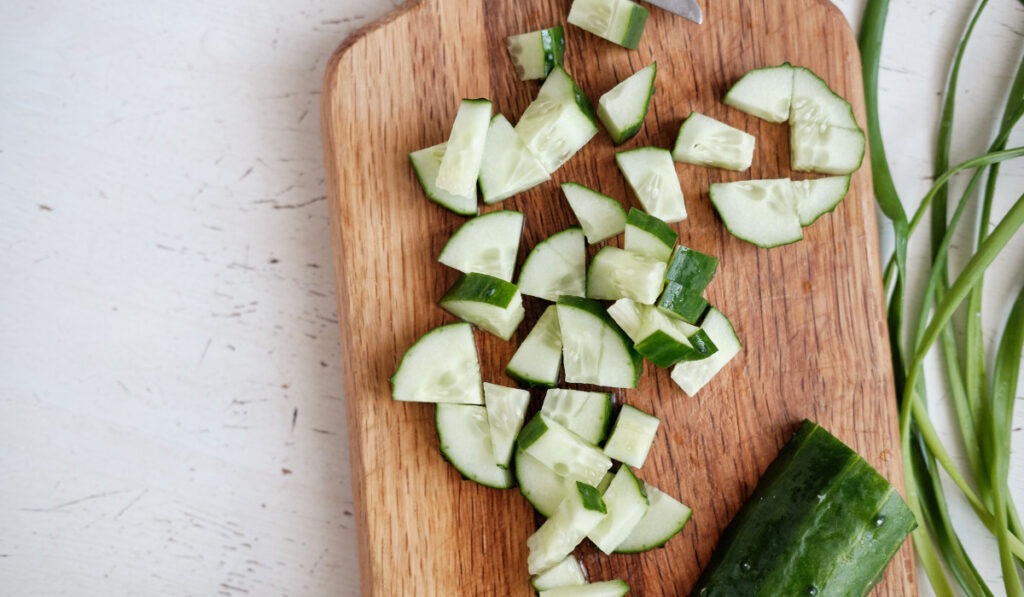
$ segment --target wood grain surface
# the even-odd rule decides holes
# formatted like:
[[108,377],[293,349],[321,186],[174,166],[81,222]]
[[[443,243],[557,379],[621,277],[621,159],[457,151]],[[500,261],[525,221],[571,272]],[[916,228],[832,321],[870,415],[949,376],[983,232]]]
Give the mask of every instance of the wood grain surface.
[[[892,376],[884,322],[876,223],[868,168],[859,169],[842,206],[805,231],[805,241],[768,251],[735,239],[724,230],[707,198],[709,183],[789,176],[788,127],[753,118],[719,103],[727,88],[749,69],[788,61],[810,67],[853,104],[859,122],[864,123],[862,84],[855,39],[841,13],[825,0],[717,0],[704,4],[705,22],[700,26],[653,7],[638,51],[627,51],[567,24],[566,66],[591,100],[654,59],[658,61],[657,89],[643,129],[625,148],[647,145],[670,147],[682,120],[694,109],[756,135],[757,146],[751,170],[741,173],[677,164],[690,218],[676,225],[681,243],[721,258],[720,270],[708,290],[709,300],[732,319],[745,348],[697,397],[688,397],[660,370],[647,363],[638,389],[616,391],[617,400],[655,413],[663,422],[641,477],[692,506],[695,514],[683,532],[662,549],[640,555],[606,557],[588,544],[577,550],[592,580],[626,578],[636,596],[686,595],[709,558],[721,531],[753,489],[761,473],[805,416],[823,424],[902,488]],[[409,152],[445,140],[461,97],[487,97],[514,123],[534,96],[539,83],[518,81],[505,50],[505,36],[564,23],[570,0],[428,0],[409,4],[353,36],[337,49],[325,73],[322,116],[363,588],[365,595],[528,595],[525,540],[540,522],[518,490],[494,491],[463,480],[440,456],[430,405],[392,402],[388,380],[405,349],[421,334],[453,319],[435,304],[458,273],[435,262],[440,249],[464,219],[426,200],[406,159]],[[614,164],[612,143],[603,131],[547,182],[496,207],[523,210],[526,220],[519,262],[539,240],[576,222],[556,184],[571,179],[638,206]],[[527,317],[510,343],[477,331],[484,380],[513,386],[502,368],[547,303],[526,296]],[[912,555],[908,542],[892,562],[874,595],[916,595]]]

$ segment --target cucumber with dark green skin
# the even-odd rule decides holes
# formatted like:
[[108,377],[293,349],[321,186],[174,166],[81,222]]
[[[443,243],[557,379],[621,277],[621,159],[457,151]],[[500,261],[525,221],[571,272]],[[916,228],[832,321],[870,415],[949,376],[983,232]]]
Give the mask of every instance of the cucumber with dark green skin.
[[662,294],[656,305],[660,308],[674,314],[690,324],[697,325],[709,308],[709,302],[699,293],[693,293],[678,283],[668,281]]
[[683,286],[690,293],[700,295],[708,285],[714,276],[719,262],[717,258],[680,245],[676,250],[669,264],[665,274],[665,279]]
[[815,423],[805,420],[798,431],[767,469],[754,492],[723,533],[712,558],[691,592],[691,597],[735,596],[772,597],[781,595],[842,596],[865,596],[881,577],[886,565],[916,525],[913,514],[891,484],[850,448]]

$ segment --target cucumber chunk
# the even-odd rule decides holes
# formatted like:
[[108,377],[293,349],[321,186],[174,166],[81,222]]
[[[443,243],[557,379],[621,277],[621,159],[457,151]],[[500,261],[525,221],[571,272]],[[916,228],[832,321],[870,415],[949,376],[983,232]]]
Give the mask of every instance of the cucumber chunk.
[[607,509],[607,514],[587,536],[604,554],[611,554],[630,534],[649,510],[649,502],[643,483],[636,478],[628,466],[621,466],[602,497]]
[[755,69],[747,73],[732,86],[723,99],[723,103],[770,122],[784,122],[789,118],[793,89],[794,69],[788,62],[778,66]]
[[697,325],[709,308],[709,303],[701,294],[692,292],[682,285],[672,281],[667,281],[663,292],[657,303],[657,307],[675,316],[692,325]]
[[794,203],[792,188],[789,179],[770,179],[711,184],[710,198],[726,228],[736,237],[761,247],[770,248],[802,240],[802,230]]
[[642,369],[641,357],[633,348],[629,339],[617,325],[600,303],[592,300],[570,296],[562,296],[557,303],[559,320],[563,343],[563,357],[566,383],[585,383],[608,387],[635,388]]
[[587,276],[587,298],[607,300],[616,300],[620,298],[630,298],[645,304],[653,304],[660,294],[666,269],[666,263],[644,255],[634,253],[614,247],[608,246],[601,248],[591,261]]
[[545,517],[552,516],[561,502],[574,487],[575,482],[556,473],[550,468],[525,452],[522,448],[517,446],[514,455],[515,476],[521,493],[530,503],[538,513]]
[[437,327],[420,337],[404,354],[395,373],[390,379],[392,386],[392,398],[401,401],[445,403],[483,404],[480,368],[472,328],[468,323],[456,323]]
[[586,584],[586,579],[582,567],[573,555],[569,555],[546,571],[532,578],[531,585],[535,590],[540,591],[561,587],[577,586]]
[[600,37],[629,49],[637,49],[648,14],[647,9],[629,0],[574,0],[567,18],[568,22]]
[[666,222],[674,222],[686,219],[686,211],[684,198],[670,152],[664,149],[653,147],[643,147],[616,153],[616,162],[646,212]]
[[834,210],[847,194],[849,187],[850,175],[796,181],[792,181],[794,197],[798,215],[801,225],[805,227],[811,225],[821,216]]
[[515,127],[517,134],[549,173],[554,172],[590,140],[598,131],[592,106],[582,91],[563,68],[557,65],[549,74],[533,102],[528,106]]
[[551,28],[510,36],[507,40],[507,48],[518,77],[522,80],[544,79],[555,66],[562,66],[565,47],[564,33],[561,25]]
[[665,274],[665,279],[683,286],[690,292],[698,294],[702,293],[710,283],[714,276],[719,262],[717,258],[681,245],[676,248]]
[[790,442],[782,450],[763,475],[754,492],[724,531],[711,559],[692,590],[692,595],[865,595],[881,578],[886,565],[916,525],[913,514],[893,486],[862,458],[820,426],[805,420]]
[[494,204],[551,179],[543,166],[526,147],[512,126],[502,114],[497,114],[491,120],[487,134],[484,149],[484,158],[479,170],[479,185],[483,200],[487,204]]
[[660,419],[630,405],[623,405],[616,420],[611,434],[604,448],[605,454],[611,458],[632,467],[641,468],[646,460],[660,423]]
[[528,422],[518,436],[517,445],[527,454],[533,457],[558,475],[574,481],[582,481],[590,485],[596,485],[611,466],[611,460],[596,447],[558,423],[539,413]]
[[553,235],[537,244],[529,254],[523,264],[518,281],[520,292],[526,295],[554,301],[563,295],[582,296],[586,288],[586,245],[583,231],[578,227],[572,227]]
[[640,305],[641,313],[640,324],[634,336],[636,350],[657,366],[668,367],[681,361],[690,361],[706,359],[717,351],[717,347],[703,330],[669,314],[660,309]]
[[791,123],[790,139],[791,149],[791,169],[795,171],[804,171],[831,174],[850,174],[859,168],[865,152],[865,137],[862,131],[858,129],[854,130],[817,123]]
[[486,274],[468,273],[461,276],[438,302],[440,306],[457,317],[475,325],[505,340],[509,339],[525,315],[521,295],[516,285]]
[[442,454],[464,478],[489,487],[503,489],[512,487],[513,477],[508,470],[497,465],[492,451],[490,430],[486,408],[482,406],[459,404],[436,404],[435,422],[439,440],[439,447]]
[[463,99],[457,112],[437,175],[436,182],[437,187],[457,196],[465,196],[474,193],[483,157],[484,146],[491,117],[492,105],[490,101],[485,99]]
[[607,308],[607,313],[623,331],[631,341],[635,342],[643,322],[646,313],[647,307],[631,299],[625,298],[618,300]]
[[528,555],[528,570],[530,574],[538,574],[552,567],[565,558],[606,515],[607,509],[602,497],[594,487],[578,481],[574,488],[558,506],[555,513],[545,521],[537,531],[527,539]]
[[630,588],[625,581],[617,579],[618,580],[604,581],[577,586],[566,586],[540,591],[539,597],[621,597],[627,594]]
[[624,248],[633,253],[644,255],[660,261],[668,261],[672,254],[678,235],[671,227],[663,221],[642,211],[631,208],[626,218],[624,242]]
[[639,553],[663,546],[684,527],[690,518],[692,513],[691,509],[680,502],[651,485],[645,484],[645,489],[649,499],[650,506],[647,513],[630,534],[616,549],[615,553]]
[[523,224],[523,213],[505,210],[488,213],[468,220],[452,235],[439,255],[438,262],[465,273],[481,273],[511,282],[520,241]]
[[557,308],[551,304],[545,310],[533,328],[520,345],[506,367],[506,373],[521,385],[528,387],[553,387],[558,385],[562,360],[562,348],[560,328],[557,317]]
[[672,370],[671,377],[689,396],[693,396],[739,352],[742,346],[729,320],[719,311],[712,307],[709,311],[702,324],[702,329],[716,346],[718,350],[706,359],[695,361],[684,361],[677,364]]
[[793,87],[789,119],[791,124],[810,122],[851,129],[859,129],[854,117],[851,104],[843,98],[831,90],[824,80],[805,67],[794,67]]
[[694,111],[681,125],[671,156],[675,161],[739,171],[746,171],[752,163],[755,144],[755,139],[752,135]]
[[561,185],[562,190],[583,230],[586,239],[589,244],[593,244],[622,233],[626,223],[626,215],[625,211],[617,200],[574,182],[566,182]]
[[551,389],[546,392],[541,411],[544,416],[559,423],[585,440],[595,445],[601,443],[606,436],[611,417],[613,402],[611,393],[594,392],[566,389]]
[[484,382],[483,387],[487,417],[490,428],[490,434],[493,456],[497,465],[503,468],[508,468],[511,460],[516,438],[523,425],[530,398],[528,391],[505,387]]
[[475,186],[467,195],[455,195],[437,187],[436,183],[437,175],[447,144],[441,143],[436,145],[410,153],[409,157],[419,182],[425,193],[430,200],[460,215],[472,215],[477,213],[477,192]]
[[618,84],[599,98],[597,115],[607,130],[615,145],[620,145],[637,134],[642,126],[655,88],[654,84],[657,68],[656,62],[652,62]]

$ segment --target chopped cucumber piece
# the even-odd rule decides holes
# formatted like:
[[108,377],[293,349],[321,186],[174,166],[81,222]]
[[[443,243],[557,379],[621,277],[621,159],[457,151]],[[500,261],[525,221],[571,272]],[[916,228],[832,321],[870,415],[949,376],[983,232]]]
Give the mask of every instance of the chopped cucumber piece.
[[425,193],[430,200],[460,215],[472,215],[477,213],[477,192],[475,187],[466,195],[454,195],[436,186],[437,175],[447,144],[441,143],[436,145],[410,153],[409,157],[419,182]]
[[555,66],[562,66],[565,47],[564,33],[561,25],[551,28],[510,36],[507,40],[507,48],[518,77],[522,80],[540,79],[545,78]]
[[611,434],[604,448],[605,454],[611,458],[632,467],[641,468],[647,457],[654,440],[660,422],[659,418],[645,412],[630,405],[623,405],[616,420]]
[[653,147],[643,147],[616,153],[616,162],[646,212],[666,222],[674,222],[686,219],[686,211],[684,198],[670,152],[664,149]]
[[711,184],[710,198],[725,226],[734,236],[761,247],[770,248],[802,240],[802,230],[794,203],[792,188],[789,179],[770,179]]
[[729,320],[719,311],[712,307],[709,311],[702,324],[702,329],[707,335],[717,348],[717,352],[706,359],[695,361],[685,361],[678,364],[672,369],[671,377],[689,396],[693,396],[739,352],[742,346]]
[[651,485],[645,484],[645,489],[649,499],[650,506],[647,513],[630,534],[616,549],[616,553],[639,553],[663,546],[684,527],[690,518],[692,513],[691,509],[680,502]]
[[611,393],[594,392],[566,389],[551,389],[546,392],[541,411],[544,416],[559,423],[585,440],[595,445],[604,441],[611,418],[613,402]]
[[442,454],[459,472],[465,478],[486,486],[501,489],[510,488],[513,484],[513,476],[508,470],[497,465],[492,451],[490,430],[486,407],[463,404],[436,404],[435,422],[439,440],[439,447]]
[[681,125],[671,157],[676,161],[703,166],[709,166],[738,171],[745,171],[751,166],[755,144],[755,139],[752,135],[694,111]]
[[587,584],[579,586],[566,586],[540,591],[539,597],[621,597],[627,594],[630,588],[624,580],[618,580],[605,581]]
[[461,276],[438,302],[440,306],[454,315],[505,340],[509,339],[525,315],[521,295],[516,285],[489,275],[477,273],[468,273]]
[[545,310],[533,328],[520,345],[506,367],[506,373],[521,385],[528,387],[540,386],[553,387],[558,384],[561,369],[562,355],[561,335],[555,305],[550,305]]
[[617,200],[574,182],[566,182],[561,185],[562,190],[583,230],[585,236],[588,243],[593,244],[622,233],[626,223],[626,215],[625,211]]
[[474,193],[483,157],[484,146],[491,117],[492,105],[490,101],[485,99],[463,99],[458,110],[436,178],[436,186],[456,196],[466,196]]
[[788,63],[779,66],[759,68],[748,72],[733,85],[723,99],[723,103],[770,122],[785,122],[789,117],[793,90],[794,68]]
[[642,481],[636,478],[628,466],[623,465],[618,471],[607,489],[602,496],[607,509],[607,514],[587,536],[604,553],[611,554],[630,534],[649,510],[649,501]]
[[631,340],[635,342],[646,314],[647,307],[632,300],[633,299],[623,298],[618,300],[606,309],[608,314]]
[[598,131],[592,106],[582,91],[563,68],[557,65],[549,74],[534,100],[527,108],[514,128],[527,147],[550,173],[555,171],[589,141]]
[[537,531],[527,539],[528,555],[528,570],[530,574],[538,574],[554,566],[568,555],[606,515],[607,509],[602,497],[594,487],[578,481],[575,487],[558,506],[555,513],[545,521]]
[[608,313],[633,341],[635,349],[653,363],[666,368],[682,360],[698,360],[707,358],[718,349],[701,329],[665,313],[659,309],[624,298],[619,300],[608,309]]
[[558,315],[563,343],[563,356],[566,383],[587,383],[606,387],[635,388],[642,369],[642,361],[629,339],[611,318],[601,304],[592,300],[571,296],[563,296],[557,301]]
[[490,123],[484,149],[484,159],[479,170],[479,185],[483,200],[486,204],[494,204],[551,179],[543,166],[526,147],[506,118],[501,114],[496,114]]
[[606,472],[600,483],[596,487],[602,494],[606,491],[611,482],[614,478],[615,474],[609,471],[610,472]]
[[859,129],[854,117],[851,104],[830,89],[823,79],[805,67],[794,67],[793,87],[789,119],[791,124],[810,122],[851,129]]
[[682,285],[672,281],[667,281],[663,292],[657,303],[657,307],[680,318],[684,321],[696,326],[708,309],[709,303],[701,294],[692,292]]
[[587,276],[587,298],[614,300],[625,297],[647,304],[653,304],[660,294],[666,269],[666,263],[641,254],[634,253],[614,247],[607,246],[600,249],[591,262]]
[[597,115],[609,133],[615,145],[620,145],[634,136],[639,132],[648,111],[650,101],[655,89],[654,84],[657,68],[656,62],[651,63],[618,84],[599,98]]
[[833,211],[849,191],[850,175],[796,181],[792,181],[794,196],[798,215],[801,225],[806,227],[814,223],[821,215]]
[[525,420],[526,410],[529,404],[530,398],[528,391],[505,387],[484,382],[483,387],[487,416],[490,428],[492,451],[496,465],[507,469],[511,459],[516,438]]
[[575,482],[556,473],[550,468],[525,452],[522,448],[517,446],[515,450],[514,459],[515,475],[522,495],[527,499],[537,512],[546,517],[552,516],[561,502],[574,487]]
[[527,454],[533,457],[560,476],[592,485],[596,485],[611,466],[611,460],[596,447],[558,423],[538,413],[526,425],[518,436],[517,444]]
[[480,369],[475,342],[471,326],[465,323],[455,323],[435,328],[422,336],[406,351],[395,373],[391,378],[393,399],[401,401],[458,403],[478,405],[483,404]]
[[540,591],[561,587],[577,586],[586,584],[586,579],[582,568],[574,556],[568,555],[562,561],[540,574],[531,579],[531,584],[535,590]]
[[505,210],[488,213],[468,220],[452,235],[439,255],[438,262],[465,273],[481,273],[511,282],[520,241],[523,224],[523,213]]
[[698,294],[702,293],[710,283],[714,276],[719,262],[717,258],[681,245],[676,248],[665,274],[665,279],[683,286],[690,292]]
[[642,211],[631,208],[627,217],[625,227],[624,247],[627,251],[647,256],[660,261],[668,261],[672,254],[678,235],[671,227],[663,221]]
[[521,293],[556,302],[561,295],[583,296],[586,288],[586,245],[583,231],[578,227],[572,227],[553,235],[537,244],[529,254],[523,264],[518,281]]
[[637,49],[648,14],[647,9],[629,0],[574,0],[567,18],[568,22],[600,37],[629,49]]
[[849,174],[858,169],[863,159],[865,148],[865,138],[863,132],[859,129],[854,130],[817,123],[791,123],[790,141],[791,147],[791,169],[795,171],[805,171],[830,174]]

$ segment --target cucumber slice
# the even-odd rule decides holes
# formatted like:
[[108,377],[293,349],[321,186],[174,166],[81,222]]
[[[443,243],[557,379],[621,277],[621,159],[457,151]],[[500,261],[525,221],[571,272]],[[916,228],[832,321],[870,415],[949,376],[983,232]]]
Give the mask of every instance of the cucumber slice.
[[679,284],[692,293],[699,294],[703,292],[710,283],[714,276],[719,262],[717,258],[689,248],[681,245],[676,248],[665,274],[665,280]]
[[555,513],[543,523],[539,529],[527,539],[528,555],[528,570],[530,574],[538,574],[552,567],[565,558],[606,515],[607,509],[602,497],[594,487],[577,481],[575,487],[559,505]]
[[605,581],[578,586],[566,586],[540,591],[539,597],[621,597],[627,594],[630,589],[629,585],[625,581],[617,579],[618,580]]
[[636,333],[634,347],[639,353],[658,366],[667,368],[681,361],[690,361],[706,359],[717,351],[717,347],[704,331],[656,308],[642,306],[641,324]]
[[606,436],[611,417],[613,402],[611,393],[594,392],[566,389],[551,389],[546,392],[541,411],[544,416],[559,423],[585,440],[595,445],[601,443]]
[[487,417],[490,428],[490,434],[493,456],[497,465],[503,468],[507,468],[511,460],[516,438],[523,425],[530,398],[528,391],[505,387],[484,382],[483,387]]
[[802,230],[794,203],[792,188],[789,179],[771,179],[744,181],[729,183],[715,183],[710,186],[710,198],[725,226],[733,236],[761,247],[770,248],[792,243],[802,239]]
[[626,213],[618,201],[612,198],[574,182],[566,182],[561,185],[562,190],[583,230],[585,236],[588,243],[593,244],[622,233],[626,223]]
[[706,359],[695,361],[685,361],[675,365],[671,373],[671,377],[689,396],[693,396],[739,352],[742,346],[729,320],[719,311],[712,307],[709,311],[702,324],[702,329],[717,347],[717,352]]
[[784,122],[789,118],[793,87],[794,69],[788,62],[778,66],[755,69],[747,73],[732,86],[723,99],[723,103],[770,122]]
[[650,102],[655,89],[654,84],[657,68],[656,61],[638,71],[618,84],[599,98],[597,115],[607,130],[615,145],[620,145],[638,133],[647,114]]
[[520,292],[514,284],[485,274],[469,273],[461,276],[438,302],[440,306],[457,317],[475,325],[505,340],[509,339],[525,315]]
[[681,126],[672,153],[672,158],[676,161],[703,166],[708,166],[738,171],[745,171],[751,166],[755,144],[755,139],[752,135],[699,113],[693,111]]
[[647,9],[628,0],[574,0],[567,18],[568,22],[600,37],[629,49],[637,49],[648,14]]
[[611,460],[596,447],[558,423],[538,413],[526,425],[518,436],[517,445],[527,454],[533,457],[558,475],[574,481],[582,481],[590,485],[596,485],[611,466]]
[[554,301],[563,295],[582,296],[586,288],[586,245],[583,231],[578,227],[572,227],[553,235],[537,244],[524,261],[518,280],[520,292],[526,295]]
[[605,454],[611,458],[632,467],[641,468],[646,460],[660,423],[660,419],[630,405],[623,405],[616,420],[611,434],[604,448]]
[[671,227],[663,221],[642,211],[631,208],[626,219],[624,243],[624,247],[627,251],[647,256],[660,261],[668,261],[672,254],[678,235]]
[[525,452],[522,448],[517,446],[515,450],[514,459],[515,474],[521,493],[530,503],[538,513],[545,517],[552,516],[561,502],[573,488],[575,482],[556,473],[550,468]]
[[562,561],[540,574],[531,579],[531,585],[535,590],[540,591],[561,587],[577,586],[586,584],[586,579],[582,568],[574,556],[568,555]]
[[460,403],[478,405],[483,404],[480,368],[472,328],[467,323],[456,323],[437,327],[420,337],[404,354],[395,373],[390,379],[392,386],[392,398],[399,401]]
[[853,130],[816,123],[796,123],[791,125],[790,137],[791,145],[791,169],[795,171],[804,171],[831,174],[849,174],[858,169],[863,159],[865,148],[865,137],[860,129]]
[[557,308],[563,343],[563,355],[566,383],[585,383],[608,387],[635,388],[642,369],[642,361],[629,339],[615,323],[600,303],[592,300],[571,296],[564,296],[558,299]]
[[477,192],[475,187],[466,195],[454,195],[438,187],[435,183],[447,143],[442,143],[410,153],[409,157],[419,182],[425,193],[430,200],[460,215],[472,215],[477,213]]
[[796,181],[792,181],[793,189],[797,212],[801,225],[805,227],[814,223],[821,215],[833,211],[847,194],[849,187],[850,175]]
[[625,297],[647,304],[653,304],[660,294],[666,269],[666,263],[644,255],[634,253],[614,247],[607,246],[600,249],[591,262],[587,276],[587,298],[614,300]]
[[487,204],[494,204],[551,179],[541,164],[527,148],[503,114],[497,114],[492,119],[487,133],[484,150],[484,158],[479,171],[479,185],[483,200]]
[[533,102],[528,107],[514,128],[525,144],[549,173],[554,172],[590,140],[598,131],[592,106],[582,91],[563,68],[557,65],[549,74]]
[[459,404],[436,404],[435,422],[439,440],[439,447],[442,454],[464,478],[492,488],[503,489],[512,487],[513,478],[508,469],[497,466],[491,447],[491,439],[486,408],[482,406]]
[[504,210],[489,213],[468,220],[452,235],[439,255],[438,262],[465,273],[481,273],[511,282],[523,226],[523,213]]
[[565,47],[564,32],[561,26],[554,27],[511,36],[507,40],[507,48],[518,77],[522,80],[544,79],[555,66],[562,66]]
[[506,367],[506,373],[521,385],[528,387],[542,386],[553,387],[557,385],[559,380],[562,360],[562,350],[561,335],[557,317],[557,308],[551,304],[545,310],[533,328],[520,345]]
[[806,67],[794,67],[793,85],[789,119],[791,124],[810,122],[851,129],[859,129],[854,117],[851,104],[830,89],[824,80]]
[[685,526],[692,514],[692,510],[677,500],[651,485],[645,484],[645,488],[650,504],[647,514],[641,520],[630,534],[616,549],[615,553],[639,553],[663,546]]
[[865,595],[880,579],[887,564],[916,525],[913,514],[894,487],[862,458],[820,426],[805,420],[793,438],[770,464],[750,498],[725,529],[711,559],[692,590],[692,595]]
[[621,466],[603,496],[608,513],[587,536],[604,554],[611,554],[630,534],[649,510],[649,501],[642,482],[636,478],[628,466]]
[[708,309],[710,303],[700,294],[694,293],[685,287],[673,281],[667,281],[663,292],[657,303],[657,307],[675,316],[692,325],[697,325]]
[[666,222],[674,222],[686,219],[686,211],[684,198],[670,152],[664,149],[653,147],[643,147],[616,153],[616,162],[646,212]]
[[623,298],[618,300],[607,308],[607,313],[633,342],[635,342],[643,322],[647,307],[627,298]]
[[474,193],[483,157],[484,146],[491,117],[492,105],[490,101],[485,99],[463,99],[457,112],[442,160],[436,177],[436,187],[458,196],[466,196]]

